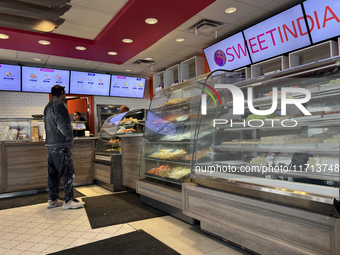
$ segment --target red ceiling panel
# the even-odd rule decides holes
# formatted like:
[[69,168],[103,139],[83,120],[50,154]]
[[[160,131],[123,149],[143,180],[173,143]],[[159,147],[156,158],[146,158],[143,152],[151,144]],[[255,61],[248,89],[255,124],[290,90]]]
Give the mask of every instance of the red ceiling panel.
[[[130,0],[110,22],[94,41],[75,37],[53,34],[45,34],[0,27],[0,33],[8,34],[10,38],[6,40],[0,40],[0,48],[38,53],[66,57],[97,61],[118,64],[122,64],[142,51],[146,49],[155,43],[161,38],[167,34],[215,1],[216,0],[173,0],[169,1],[151,0]],[[149,25],[144,22],[148,18],[154,18],[158,19],[158,23],[154,25]],[[39,45],[38,40],[47,40],[52,43],[47,46]],[[123,38],[129,38],[135,40],[130,45],[122,42]],[[83,46],[87,48],[85,51],[79,51],[74,48],[77,46]],[[106,53],[110,51],[115,51],[119,55],[111,56]]]

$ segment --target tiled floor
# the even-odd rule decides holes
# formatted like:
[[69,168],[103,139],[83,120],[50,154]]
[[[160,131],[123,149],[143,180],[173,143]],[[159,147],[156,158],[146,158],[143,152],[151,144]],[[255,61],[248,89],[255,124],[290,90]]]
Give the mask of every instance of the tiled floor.
[[[182,254],[236,255],[249,253],[238,248],[227,244],[200,231],[198,226],[193,226],[169,216],[161,217],[96,229],[91,229],[85,210],[86,209],[70,210],[64,210],[60,207],[51,209],[47,209],[45,203],[36,205],[4,210],[0,210],[0,255],[21,255],[46,254],[100,240],[134,231],[137,229],[142,229],[172,248]],[[111,192],[95,185],[90,186],[75,188],[84,194],[88,197],[112,194]]]

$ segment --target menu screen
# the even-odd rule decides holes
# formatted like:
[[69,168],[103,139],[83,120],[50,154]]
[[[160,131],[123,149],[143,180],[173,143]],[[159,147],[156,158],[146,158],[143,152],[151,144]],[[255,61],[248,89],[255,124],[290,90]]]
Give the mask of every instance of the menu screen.
[[53,86],[56,85],[64,86],[66,94],[70,93],[69,92],[69,71],[63,70],[48,69],[42,68],[29,67],[23,66],[22,69],[22,91],[29,92],[41,92],[50,93]]
[[340,2],[333,0],[308,0],[303,3],[305,10],[308,23],[313,43],[315,43],[340,35]]
[[20,81],[21,83],[20,75],[20,66],[0,64],[0,81],[1,79],[0,86],[0,90],[16,91],[20,91]]
[[301,5],[297,5],[279,14],[243,31],[248,45],[249,52],[253,62],[257,62],[288,52],[310,45],[311,43],[309,38],[306,24],[302,10]]
[[204,52],[209,66],[210,72],[218,69],[233,70],[238,68],[244,66],[251,64],[247,49],[246,44],[243,37],[242,32],[240,32],[219,42],[215,44],[204,49]]
[[127,97],[142,98],[144,97],[145,79],[143,78],[128,77],[120,76],[116,76],[112,75],[111,80],[111,89],[110,96],[123,97]]
[[71,71],[71,75],[70,92],[72,94],[81,94],[92,95],[105,96],[109,96],[110,84],[110,75],[106,74],[90,73],[85,72]]

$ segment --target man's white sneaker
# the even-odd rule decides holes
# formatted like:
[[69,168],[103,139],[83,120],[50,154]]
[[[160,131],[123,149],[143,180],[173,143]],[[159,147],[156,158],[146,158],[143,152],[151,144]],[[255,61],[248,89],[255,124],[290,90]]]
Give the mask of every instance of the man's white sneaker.
[[85,202],[80,201],[74,198],[72,199],[67,202],[64,201],[63,205],[63,209],[65,210],[70,209],[75,209],[80,208],[84,206]]
[[50,209],[50,208],[54,208],[60,206],[64,205],[63,204],[63,200],[59,198],[57,198],[57,199],[53,201],[54,200],[48,200],[47,208]]

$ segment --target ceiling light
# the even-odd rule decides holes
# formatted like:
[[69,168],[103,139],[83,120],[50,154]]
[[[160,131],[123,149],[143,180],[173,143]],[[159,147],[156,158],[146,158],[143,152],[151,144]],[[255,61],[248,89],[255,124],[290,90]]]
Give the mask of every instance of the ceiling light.
[[10,37],[8,35],[4,34],[0,34],[0,39],[7,39]]
[[86,48],[82,46],[81,46],[74,47],[78,50],[86,50]]
[[228,14],[236,12],[237,8],[235,7],[230,7],[226,9],[225,8],[225,13],[229,13]]
[[38,61],[38,62],[43,60],[40,58],[33,58],[34,61]]
[[38,43],[44,45],[50,45],[51,43],[49,41],[45,40],[39,40]]
[[109,55],[117,55],[117,52],[109,51],[111,52],[108,52]]
[[122,41],[125,43],[132,43],[134,41],[131,39],[123,39]]
[[124,71],[126,71],[129,72],[133,70],[128,69]]
[[145,60],[152,60],[152,58],[150,57],[146,57]]
[[148,24],[154,24],[158,23],[158,20],[154,18],[149,18],[144,21]]
[[177,37],[176,42],[183,42],[187,39],[183,38],[178,38]]

